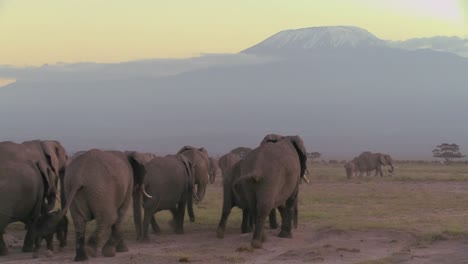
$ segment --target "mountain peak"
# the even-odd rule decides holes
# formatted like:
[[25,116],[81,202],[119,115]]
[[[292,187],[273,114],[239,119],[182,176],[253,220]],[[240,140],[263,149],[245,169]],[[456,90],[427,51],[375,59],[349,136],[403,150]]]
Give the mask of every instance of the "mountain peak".
[[385,44],[385,41],[378,38],[366,30],[355,26],[322,26],[320,27],[313,27],[281,31],[254,46],[242,51],[242,53],[265,54],[284,54],[299,53],[310,50],[321,48],[332,48],[345,47],[349,48],[375,46],[380,46]]

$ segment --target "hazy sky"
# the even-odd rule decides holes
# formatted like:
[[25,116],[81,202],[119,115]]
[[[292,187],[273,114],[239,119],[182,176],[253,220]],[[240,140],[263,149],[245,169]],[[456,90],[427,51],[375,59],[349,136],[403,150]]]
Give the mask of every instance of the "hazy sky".
[[394,40],[437,35],[455,35],[468,38],[468,0],[286,0],[150,0],[129,1],[125,0],[0,0],[0,64],[25,65],[40,65],[46,63],[91,61],[104,62],[114,62],[148,58],[190,57],[203,53],[234,53],[253,45],[278,31],[286,29],[330,25],[351,25],[363,27],[381,38]]

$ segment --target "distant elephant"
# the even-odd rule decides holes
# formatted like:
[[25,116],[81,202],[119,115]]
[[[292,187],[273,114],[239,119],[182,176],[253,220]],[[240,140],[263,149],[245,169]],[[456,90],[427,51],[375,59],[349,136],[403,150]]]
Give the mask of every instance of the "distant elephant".
[[210,157],[209,160],[209,180],[211,184],[214,184],[218,169],[219,169],[218,162],[214,158]]
[[196,195],[200,202],[204,199],[206,188],[208,184],[209,180],[209,171],[210,165],[208,153],[205,148],[197,148],[190,146],[183,146],[177,153],[177,155],[182,155],[186,157],[195,167],[194,176],[196,188],[197,190]]
[[[141,193],[134,202],[134,206],[139,206],[143,203],[144,213],[143,224],[139,218],[134,214],[136,229],[138,234],[138,238],[143,241],[149,241],[148,230],[149,224],[154,214],[162,210],[170,210],[173,215],[173,220],[176,234],[183,234],[183,227],[185,212],[185,208],[187,204],[192,204],[192,200],[194,181],[193,174],[194,168],[192,164],[188,159],[181,155],[167,155],[169,156],[155,158],[145,165],[146,172],[143,183]],[[145,192],[146,196],[142,202],[141,198]],[[139,207],[135,210],[141,210]]]
[[265,237],[264,230],[265,219],[273,209],[279,208],[282,218],[282,223],[279,237],[291,237],[292,219],[294,208],[299,190],[299,184],[305,172],[307,159],[305,146],[302,140],[299,136],[287,136],[273,142],[269,142],[271,138],[278,135],[267,135],[260,146],[248,153],[244,159],[240,162],[240,177],[233,184],[233,188],[236,201],[241,201],[242,205],[246,205],[254,220],[254,231],[253,238],[251,243],[253,248],[260,248]]
[[67,236],[66,234],[68,226],[68,219],[60,214],[60,211],[55,211],[51,212],[47,212],[39,216],[33,224],[31,228],[33,235],[35,245],[34,246],[34,257],[38,257],[38,252],[40,248],[40,244],[43,239],[47,240],[46,241],[48,251],[47,254],[49,257],[53,255],[53,244],[52,242],[54,234],[56,235],[60,243],[61,248],[66,245],[65,241]]
[[8,249],[3,238],[3,234],[8,224],[19,221],[25,223],[27,230],[22,250],[24,252],[31,252],[33,249],[33,238],[30,229],[31,224],[39,217],[40,213],[50,211],[55,205],[58,181],[60,177],[64,174],[68,159],[64,148],[58,141],[45,141],[36,140],[32,141],[27,141],[20,144],[9,141],[4,142],[0,142],[0,201],[5,201],[0,204],[0,255],[8,255]]
[[229,172],[237,162],[241,160],[242,158],[238,155],[231,152],[228,153],[220,157],[218,161],[218,164],[221,171],[223,180],[223,185],[224,183],[224,179],[228,177],[229,176],[227,176]]
[[357,175],[359,171],[359,169],[356,163],[355,164],[355,160],[354,160],[347,162],[344,166],[348,180],[349,179],[352,177]]
[[376,169],[375,176],[379,175],[383,177],[382,166],[390,166],[388,172],[392,173],[394,169],[392,159],[390,155],[386,154],[378,153],[364,152],[354,160],[360,172],[360,176],[365,171],[369,176],[369,172]]
[[120,252],[129,251],[123,240],[122,225],[126,211],[131,203],[134,184],[141,187],[144,179],[145,170],[141,153],[133,152],[105,151],[93,149],[75,158],[69,165],[64,178],[64,189],[66,205],[60,216],[63,217],[69,209],[74,223],[76,235],[76,252],[75,261],[83,261],[88,259],[87,253],[85,249],[85,235],[86,223],[94,219],[96,220],[96,229],[88,241],[88,250],[91,255],[95,256],[98,248],[102,247],[103,235],[110,231],[110,236],[102,249],[102,255],[109,257],[114,256],[116,251]]

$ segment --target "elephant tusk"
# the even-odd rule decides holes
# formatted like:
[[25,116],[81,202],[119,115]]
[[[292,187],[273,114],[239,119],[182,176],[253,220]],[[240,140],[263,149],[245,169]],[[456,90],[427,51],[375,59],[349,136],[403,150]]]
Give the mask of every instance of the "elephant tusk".
[[308,185],[310,181],[309,180],[306,176],[307,175],[303,175],[303,177],[302,177],[304,181],[305,181]]
[[197,196],[196,192],[193,192],[193,196],[194,196],[196,201],[200,201],[199,197]]
[[142,188],[143,194],[147,197],[151,199],[152,198],[154,198],[152,196],[148,194],[144,188]]

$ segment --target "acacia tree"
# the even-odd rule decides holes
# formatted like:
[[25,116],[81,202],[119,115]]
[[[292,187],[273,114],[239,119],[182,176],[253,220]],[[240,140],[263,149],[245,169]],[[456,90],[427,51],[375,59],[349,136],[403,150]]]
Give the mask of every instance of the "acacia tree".
[[461,158],[466,156],[462,154],[461,153],[458,145],[453,143],[452,144],[444,143],[442,144],[437,146],[437,148],[432,151],[433,155],[433,157],[446,159],[445,160],[446,164],[450,163],[452,159]]

